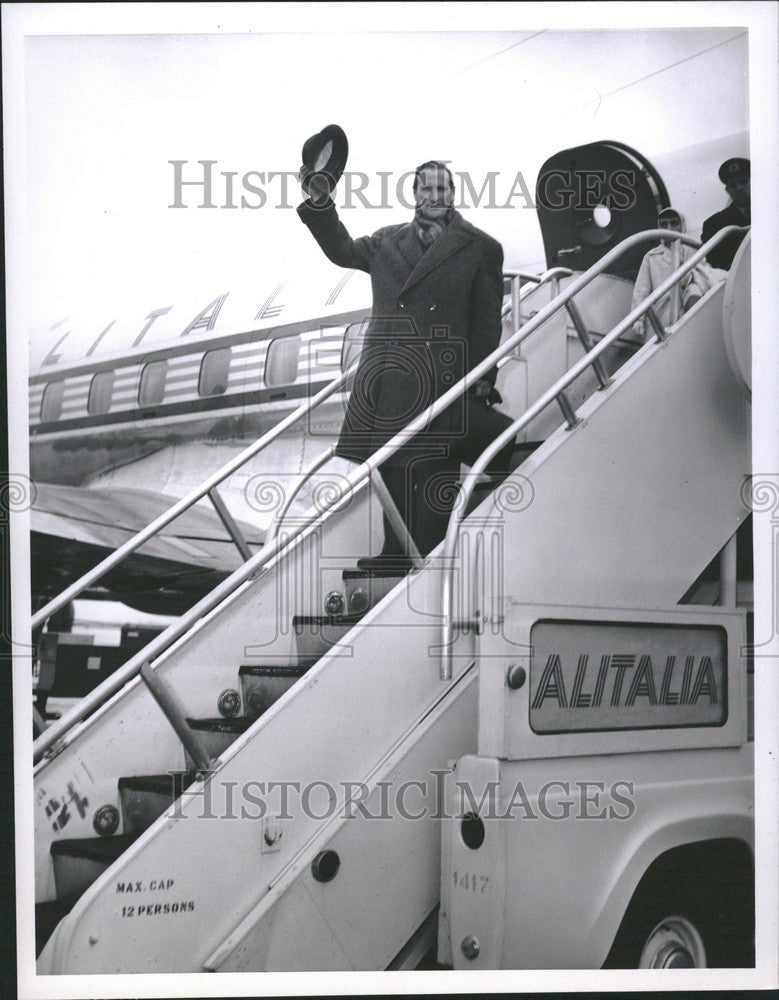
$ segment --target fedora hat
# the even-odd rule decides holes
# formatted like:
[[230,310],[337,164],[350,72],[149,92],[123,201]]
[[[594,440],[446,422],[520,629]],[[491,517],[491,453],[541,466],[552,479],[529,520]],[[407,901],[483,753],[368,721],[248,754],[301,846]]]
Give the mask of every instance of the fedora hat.
[[331,192],[333,191],[343,173],[348,155],[348,141],[344,131],[339,125],[331,124],[307,139],[302,148],[303,173],[307,176],[315,173],[323,176]]

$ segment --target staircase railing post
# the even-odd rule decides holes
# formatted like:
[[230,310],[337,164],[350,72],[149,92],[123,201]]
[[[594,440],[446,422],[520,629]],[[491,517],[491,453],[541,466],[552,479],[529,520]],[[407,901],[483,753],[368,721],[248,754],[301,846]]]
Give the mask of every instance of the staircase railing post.
[[520,324],[520,277],[514,274],[511,278],[511,286],[512,320],[511,329],[513,334],[518,331]]
[[[680,284],[677,282],[671,290],[670,297],[670,325],[674,325],[679,319],[681,312],[681,303]],[[672,273],[676,271],[680,264],[680,259],[681,247],[679,241],[675,239],[672,243],[671,250],[671,256],[672,260],[671,269]]]
[[567,429],[570,430],[577,426],[581,422],[576,413],[575,409],[571,403],[566,391],[563,389],[558,394],[556,398],[567,424]]
[[660,321],[654,308],[650,306],[646,311],[646,317],[649,321],[654,331],[658,342],[662,342],[667,339],[667,331]]
[[211,759],[201,740],[188,724],[182,710],[175,697],[161,678],[151,667],[149,663],[144,663],[141,668],[140,675],[152,696],[155,700],[177,734],[198,771],[207,771],[211,769]]
[[[586,353],[589,353],[592,349],[592,340],[578,308],[572,300],[566,302],[566,308],[575,328],[580,341]],[[603,365],[603,361],[598,357],[593,360],[592,367],[595,373],[601,389],[605,389],[611,384],[611,380]]]
[[248,561],[252,554],[248,544],[234,519],[227,508],[216,486],[208,491],[208,495],[219,517],[239,551],[244,561]]
[[723,547],[720,553],[719,565],[720,577],[719,602],[720,606],[735,608],[737,601],[737,538],[735,533]]

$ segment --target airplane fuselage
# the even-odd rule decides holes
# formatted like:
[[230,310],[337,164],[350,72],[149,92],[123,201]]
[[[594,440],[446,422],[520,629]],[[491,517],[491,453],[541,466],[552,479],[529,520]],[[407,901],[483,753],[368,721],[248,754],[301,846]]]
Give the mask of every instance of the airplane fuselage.
[[[154,310],[137,321],[96,331],[87,324],[60,332],[66,321],[55,325],[57,337],[30,376],[29,410],[31,473],[35,481],[73,485],[95,485],[95,480],[168,448],[195,441],[237,445],[257,437],[339,373],[343,359],[345,335],[349,343],[370,311],[370,300],[364,285],[347,271],[330,288],[301,287],[292,301],[278,294],[284,285],[277,286],[258,309],[253,309],[247,296],[224,294],[192,315],[180,310]],[[311,435],[332,439],[343,407],[339,399],[304,430]],[[169,489],[170,483],[146,480],[143,485],[155,489]],[[124,350],[105,351],[114,339],[128,344]],[[197,473],[199,479],[208,468],[204,458]]]

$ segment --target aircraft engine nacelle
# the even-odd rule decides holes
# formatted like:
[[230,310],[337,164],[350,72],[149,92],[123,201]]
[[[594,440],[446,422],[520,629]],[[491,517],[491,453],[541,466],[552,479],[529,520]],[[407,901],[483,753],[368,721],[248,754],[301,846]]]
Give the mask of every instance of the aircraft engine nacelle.
[[[560,151],[545,161],[540,170],[536,187],[536,203],[548,267],[564,266],[583,272],[625,238],[635,233],[656,228],[658,211],[669,205],[667,190],[657,170],[637,151],[619,142],[601,141]],[[627,254],[605,272],[634,280],[647,247],[643,244]]]

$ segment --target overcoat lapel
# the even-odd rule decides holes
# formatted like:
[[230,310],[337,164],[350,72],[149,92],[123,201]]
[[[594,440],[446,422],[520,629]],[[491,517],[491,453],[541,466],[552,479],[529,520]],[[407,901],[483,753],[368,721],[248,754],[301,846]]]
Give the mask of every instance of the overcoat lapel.
[[414,233],[412,225],[408,224],[402,229],[394,242],[394,246],[406,264],[408,269],[408,274],[412,273],[414,268],[418,263],[424,252],[424,248]]
[[428,249],[418,261],[404,284],[402,292],[406,291],[451,256],[456,253],[473,240],[474,236],[463,224],[460,216],[456,213],[454,218],[444,231]]

